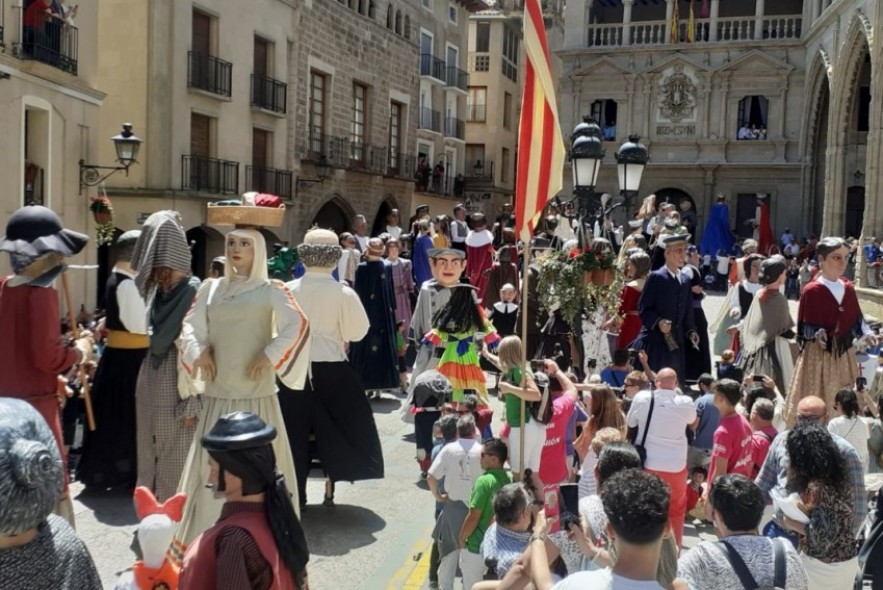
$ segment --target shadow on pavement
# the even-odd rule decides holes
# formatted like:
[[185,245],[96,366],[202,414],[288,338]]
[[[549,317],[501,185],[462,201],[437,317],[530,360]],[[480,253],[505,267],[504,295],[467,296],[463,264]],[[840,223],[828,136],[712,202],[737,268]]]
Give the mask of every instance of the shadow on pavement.
[[398,411],[402,403],[402,399],[395,398],[390,396],[384,395],[385,396],[378,399],[369,400],[372,409],[374,413],[385,414],[389,414],[395,411]]
[[124,526],[137,525],[139,521],[135,513],[133,501],[133,491],[124,489],[114,489],[103,491],[88,489],[84,489],[73,498],[92,512],[94,517],[100,523],[112,526]]
[[376,541],[375,533],[384,529],[387,523],[374,512],[364,507],[340,504],[332,508],[312,504],[302,510],[301,519],[312,555],[323,556],[336,556],[345,555],[354,549],[372,544]]

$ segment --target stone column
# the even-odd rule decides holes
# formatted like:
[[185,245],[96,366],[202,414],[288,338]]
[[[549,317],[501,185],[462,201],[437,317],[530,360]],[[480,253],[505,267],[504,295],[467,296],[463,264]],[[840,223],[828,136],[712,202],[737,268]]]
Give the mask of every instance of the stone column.
[[592,32],[592,27],[590,23],[590,15],[591,3],[587,4],[586,0],[571,0],[568,5],[568,17],[564,23],[564,49],[581,49],[587,46],[588,37]]
[[711,0],[709,15],[710,22],[709,23],[709,41],[718,41],[718,30],[719,8],[720,0]]
[[763,20],[765,5],[765,0],[756,0],[755,24],[754,33],[754,40],[763,40]]
[[666,20],[664,29],[665,31],[664,39],[664,43],[667,44],[671,43],[671,24],[674,12],[674,4],[675,0],[666,0]]
[[808,30],[812,23],[821,16],[822,10],[822,0],[812,0],[810,20],[810,23],[804,24],[804,30]]
[[622,24],[623,24],[622,41],[623,46],[631,46],[631,30],[632,10],[635,0],[622,0],[624,10]]

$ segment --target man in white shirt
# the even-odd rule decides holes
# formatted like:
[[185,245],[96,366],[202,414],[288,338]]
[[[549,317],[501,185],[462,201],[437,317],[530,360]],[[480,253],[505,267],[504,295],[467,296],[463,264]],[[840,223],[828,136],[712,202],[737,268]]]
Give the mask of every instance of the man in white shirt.
[[608,519],[607,532],[612,541],[617,559],[613,568],[573,573],[553,586],[545,548],[546,520],[541,511],[538,515],[530,545],[531,551],[530,568],[534,585],[537,590],[659,590],[663,588],[657,581],[657,571],[664,537],[670,534],[669,517],[669,491],[664,482],[657,477],[635,469],[627,469],[612,476],[602,488],[601,499]]
[[[439,550],[441,559],[438,570],[438,583],[443,590],[453,590],[460,552],[459,547],[444,553],[442,547],[451,547],[437,536],[444,530],[459,531],[468,512],[467,507],[475,480],[482,475],[481,458],[482,445],[475,440],[476,427],[472,414],[463,414],[457,424],[458,440],[446,444],[441,450],[428,471],[427,483],[436,500],[445,505],[440,515],[433,536],[439,543]],[[444,477],[445,493],[439,493],[438,481]]]
[[366,217],[360,214],[354,217],[352,225],[354,237],[355,237],[358,248],[361,252],[365,252],[368,247],[368,238],[369,240]]
[[466,222],[467,211],[465,205],[459,202],[453,209],[454,218],[451,223],[451,243],[453,248],[466,252],[466,247],[465,241],[469,232],[469,228]]
[[[627,425],[634,434],[633,443],[639,446],[645,438],[644,447],[646,451],[645,470],[658,476],[671,486],[670,518],[675,539],[680,548],[686,511],[686,494],[688,441],[686,435],[686,428],[696,420],[697,413],[692,399],[677,390],[678,378],[674,369],[665,368],[658,371],[655,391],[642,391],[635,396],[627,417]],[[650,415],[651,400],[654,412]]]

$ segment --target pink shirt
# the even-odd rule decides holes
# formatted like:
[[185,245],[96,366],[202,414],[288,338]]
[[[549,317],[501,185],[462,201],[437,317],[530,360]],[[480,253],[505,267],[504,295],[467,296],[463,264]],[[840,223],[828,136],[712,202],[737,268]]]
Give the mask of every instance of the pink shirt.
[[554,485],[564,482],[568,475],[568,466],[566,460],[566,429],[571,416],[575,409],[575,398],[565,393],[553,400],[553,413],[549,422],[546,426],[546,438],[542,452],[539,472],[541,480],[547,485]]
[[752,457],[752,430],[747,420],[739,412],[721,418],[718,428],[715,431],[713,439],[713,447],[711,459],[711,466],[708,481],[713,483],[714,479],[718,474],[714,472],[716,459],[724,457],[727,461],[727,473],[737,473],[750,478],[753,466]]

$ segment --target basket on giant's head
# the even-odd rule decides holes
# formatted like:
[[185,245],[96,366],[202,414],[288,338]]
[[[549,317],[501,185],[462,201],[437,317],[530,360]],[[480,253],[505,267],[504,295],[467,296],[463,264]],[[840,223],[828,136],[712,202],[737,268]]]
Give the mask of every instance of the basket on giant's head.
[[229,200],[216,203],[209,203],[207,209],[207,221],[208,225],[225,226],[241,226],[278,227],[283,224],[285,213],[285,206],[280,197],[273,195],[250,192],[242,195],[242,200]]

